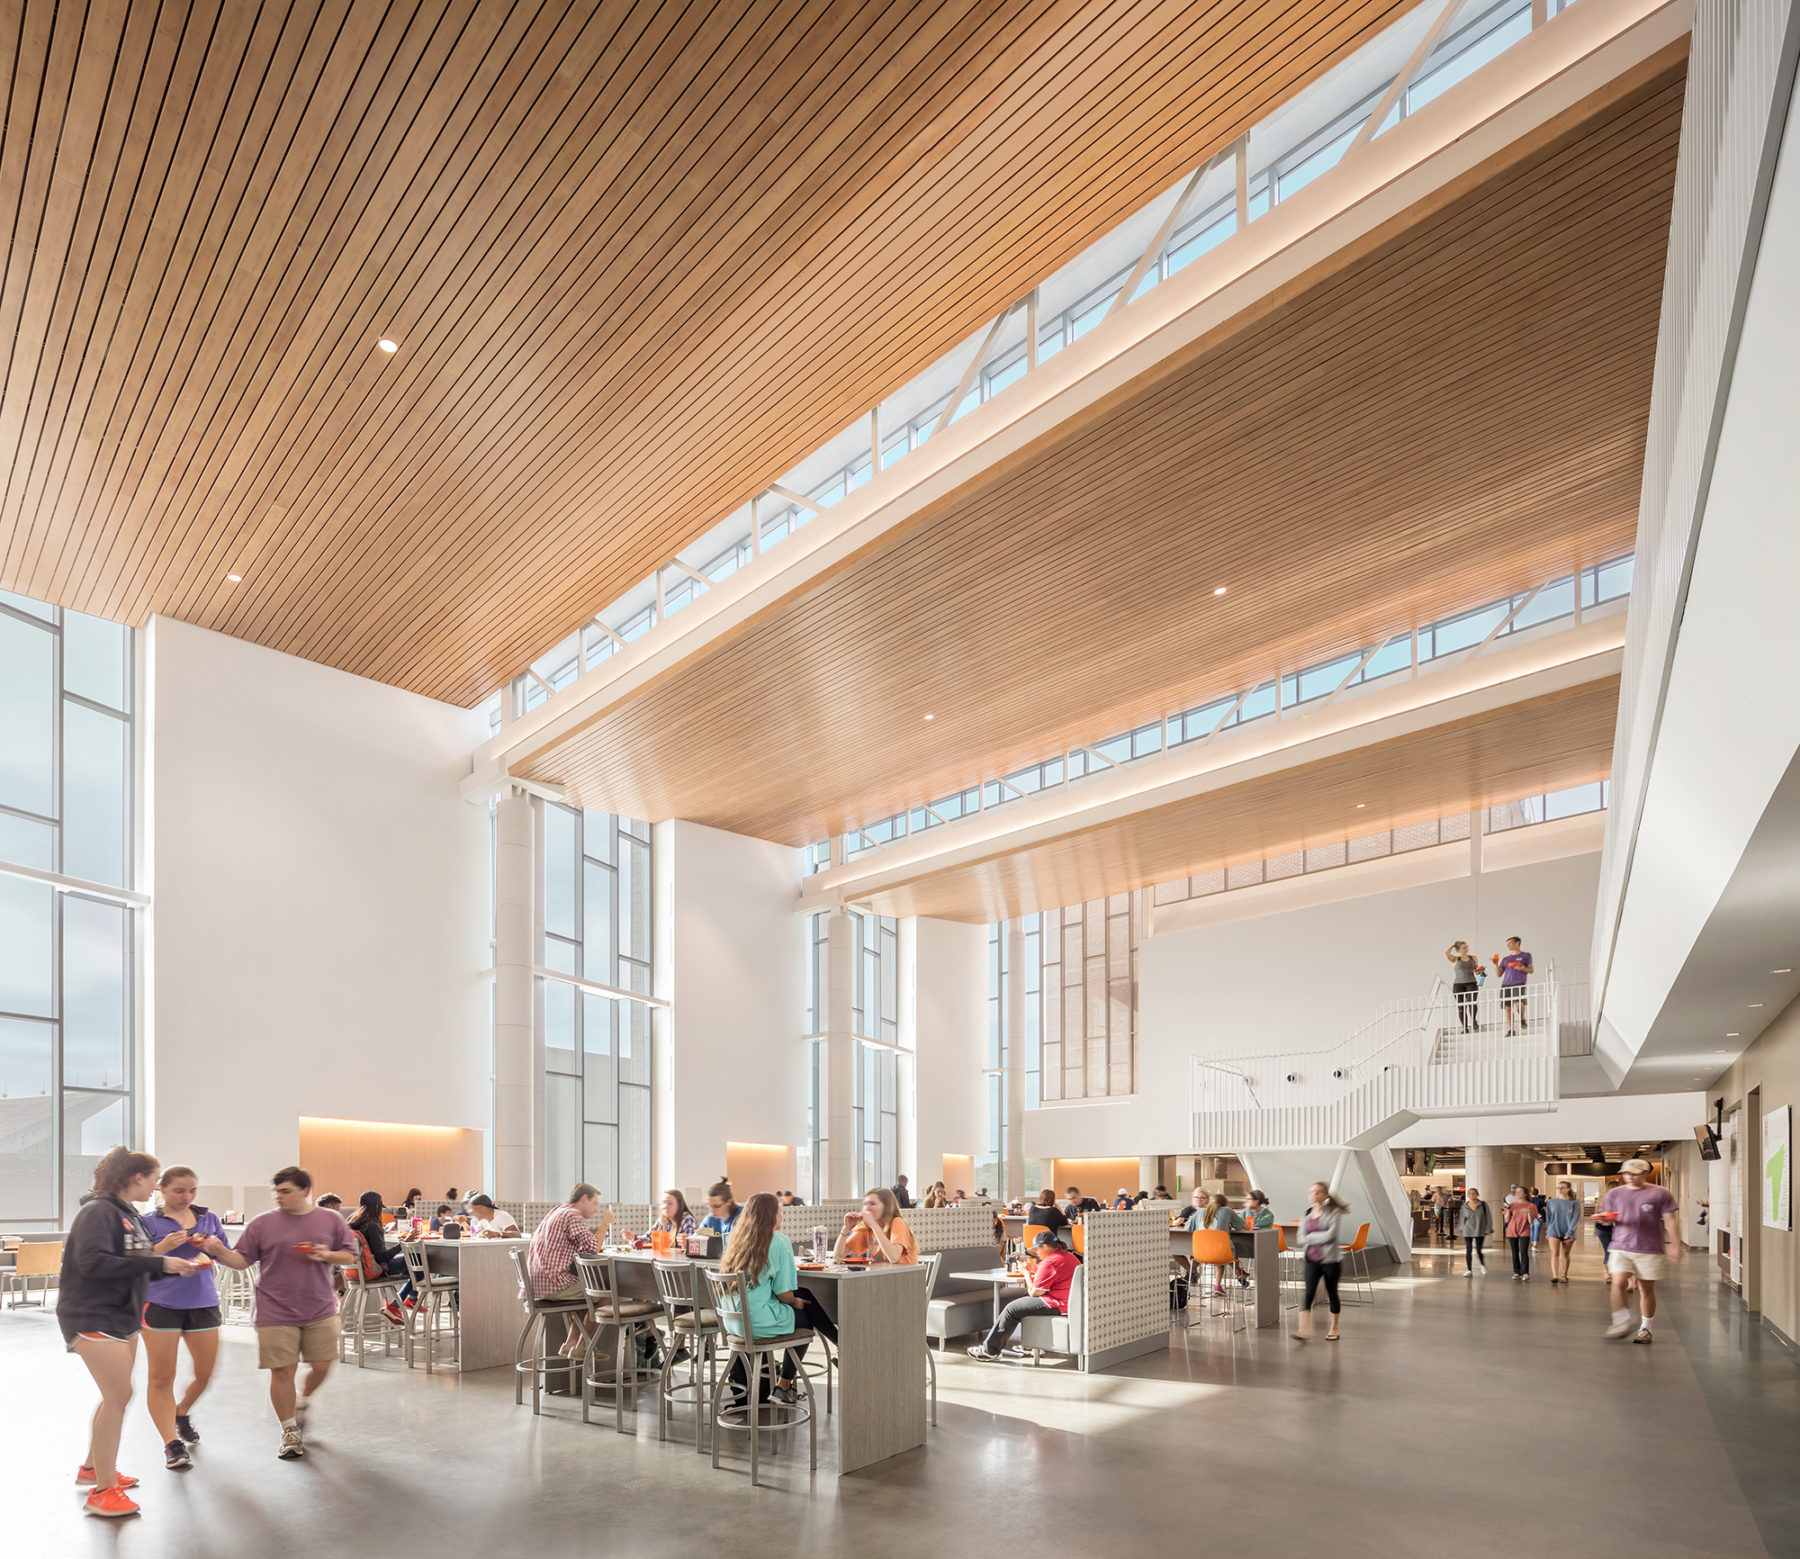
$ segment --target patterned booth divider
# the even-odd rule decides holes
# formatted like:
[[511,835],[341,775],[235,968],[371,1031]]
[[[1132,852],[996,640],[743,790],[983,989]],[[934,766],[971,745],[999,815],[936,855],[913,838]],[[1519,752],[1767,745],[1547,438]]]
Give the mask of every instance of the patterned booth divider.
[[1141,1206],[1131,1210],[1090,1212],[1084,1219],[1083,1287],[1084,1293],[1079,1366],[1085,1371],[1101,1370],[1126,1359],[1166,1349],[1170,1332],[1168,1300],[1168,1223],[1166,1213]]

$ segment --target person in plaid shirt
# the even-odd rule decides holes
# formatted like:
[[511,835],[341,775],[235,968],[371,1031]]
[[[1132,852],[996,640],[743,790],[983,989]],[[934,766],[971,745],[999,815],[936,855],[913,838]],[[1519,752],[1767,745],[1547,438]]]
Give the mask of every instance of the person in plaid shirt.
[[[528,1269],[535,1299],[581,1299],[584,1291],[580,1280],[573,1275],[573,1258],[578,1253],[594,1253],[600,1251],[614,1215],[608,1208],[597,1234],[588,1224],[599,1212],[599,1191],[584,1181],[573,1188],[566,1203],[547,1215],[532,1235],[528,1253]],[[564,1352],[572,1357],[584,1351],[589,1339],[589,1318],[584,1313],[575,1317],[579,1326],[572,1327]]]

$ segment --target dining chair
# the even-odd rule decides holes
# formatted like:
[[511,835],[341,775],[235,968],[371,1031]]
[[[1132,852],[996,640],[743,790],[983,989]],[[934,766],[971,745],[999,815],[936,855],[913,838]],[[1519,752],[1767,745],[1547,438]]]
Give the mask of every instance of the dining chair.
[[[589,1316],[594,1323],[582,1361],[582,1422],[590,1423],[594,1389],[611,1389],[615,1406],[615,1432],[624,1433],[624,1412],[628,1398],[635,1415],[639,1387],[654,1375],[660,1378],[660,1370],[653,1372],[639,1364],[639,1339],[646,1334],[656,1336],[655,1322],[662,1309],[658,1302],[625,1298],[619,1292],[616,1256],[601,1254],[577,1254],[574,1263],[585,1293]],[[602,1373],[601,1339],[609,1328],[613,1332],[614,1345],[611,1374]]]
[[[751,1335],[745,1275],[741,1272],[725,1273],[703,1268],[726,1347],[725,1367],[715,1382],[709,1412],[713,1422],[712,1465],[716,1470],[720,1464],[721,1429],[745,1429],[750,1433],[750,1475],[753,1488],[758,1484],[761,1434],[764,1428],[791,1429],[805,1422],[809,1431],[810,1470],[817,1471],[817,1424],[811,1380],[802,1368],[795,1376],[804,1400],[792,1406],[760,1400],[765,1361],[772,1377],[777,1373],[776,1355],[813,1339],[811,1330],[799,1330],[779,1336],[758,1338]],[[733,1365],[742,1365],[746,1397],[740,1405],[728,1402],[727,1395]],[[765,1421],[765,1411],[775,1416]]]

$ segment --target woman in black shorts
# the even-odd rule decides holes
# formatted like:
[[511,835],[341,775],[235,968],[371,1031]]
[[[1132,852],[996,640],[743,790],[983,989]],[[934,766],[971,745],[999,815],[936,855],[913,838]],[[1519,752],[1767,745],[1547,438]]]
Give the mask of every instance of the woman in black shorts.
[[136,1515],[139,1508],[126,1492],[139,1481],[118,1472],[116,1458],[125,1410],[132,1393],[132,1374],[148,1284],[153,1274],[189,1275],[195,1270],[188,1261],[156,1250],[150,1232],[132,1204],[150,1196],[159,1166],[156,1158],[116,1146],[96,1166],[92,1196],[84,1200],[64,1239],[56,1317],[68,1350],[81,1358],[102,1394],[94,1416],[87,1459],[77,1471],[76,1484],[91,1486],[84,1508],[91,1515],[114,1518]]
[[[165,1448],[165,1465],[172,1471],[193,1466],[187,1447],[200,1441],[191,1417],[192,1409],[209,1384],[217,1358],[221,1312],[211,1258],[203,1254],[200,1243],[210,1236],[225,1239],[219,1219],[209,1209],[192,1205],[198,1182],[193,1169],[174,1165],[163,1172],[159,1181],[159,1207],[144,1220],[161,1251],[172,1237],[180,1236],[173,1250],[199,1268],[189,1276],[165,1276],[151,1281],[143,1313],[148,1408]],[[181,1339],[185,1338],[194,1376],[178,1403],[174,1394]]]

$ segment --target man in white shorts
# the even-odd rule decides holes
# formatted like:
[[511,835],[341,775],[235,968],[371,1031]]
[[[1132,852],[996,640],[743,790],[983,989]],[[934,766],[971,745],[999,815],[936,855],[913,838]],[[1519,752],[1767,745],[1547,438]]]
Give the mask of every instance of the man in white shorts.
[[1652,1343],[1656,1306],[1655,1283],[1662,1278],[1669,1263],[1679,1261],[1682,1251],[1677,1220],[1678,1202],[1666,1188],[1646,1182],[1652,1166],[1642,1159],[1630,1159],[1620,1166],[1626,1184],[1606,1191],[1595,1217],[1615,1219],[1608,1261],[1612,1300],[1612,1323],[1604,1334],[1610,1338],[1621,1338],[1633,1330],[1626,1285],[1629,1278],[1636,1277],[1640,1296],[1641,1315],[1633,1342],[1643,1345]]

